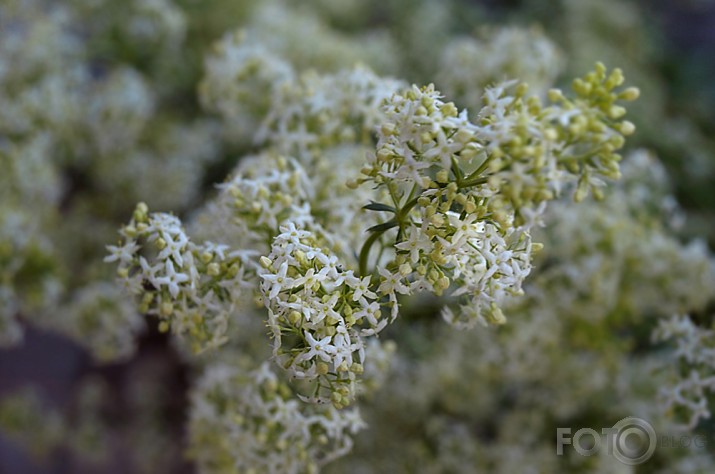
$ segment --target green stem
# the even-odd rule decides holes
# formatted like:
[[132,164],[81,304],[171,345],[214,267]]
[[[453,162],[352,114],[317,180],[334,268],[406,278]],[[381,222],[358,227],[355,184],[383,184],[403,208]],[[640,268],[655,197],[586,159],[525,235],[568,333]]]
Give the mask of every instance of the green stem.
[[474,186],[481,184],[484,184],[488,182],[488,178],[486,177],[477,177],[479,178],[469,179],[462,182],[460,188],[466,188]]
[[[416,190],[416,185],[410,193],[409,198],[405,205],[396,211],[392,227],[390,227],[378,230],[374,230],[364,243],[359,254],[359,272],[361,277],[368,275],[368,261],[371,248],[379,239],[383,233],[396,225],[399,226],[400,232],[404,229],[404,221],[408,216],[410,212],[418,203],[419,196],[413,197]],[[454,172],[457,178],[459,188],[466,188],[486,183],[488,178],[479,176],[488,166],[489,156],[477,170],[464,180],[458,170],[458,166]],[[388,183],[388,190],[395,206],[399,206],[399,200],[395,194],[394,190]]]
[[386,230],[381,231],[376,231],[371,234],[365,242],[362,247],[359,256],[359,271],[361,277],[367,275],[367,267],[370,250],[372,246],[381,236]]
[[469,181],[474,179],[480,175],[483,171],[485,171],[489,164],[493,156],[494,155],[488,155],[485,159],[483,163],[472,173],[468,176],[464,182],[469,182]]

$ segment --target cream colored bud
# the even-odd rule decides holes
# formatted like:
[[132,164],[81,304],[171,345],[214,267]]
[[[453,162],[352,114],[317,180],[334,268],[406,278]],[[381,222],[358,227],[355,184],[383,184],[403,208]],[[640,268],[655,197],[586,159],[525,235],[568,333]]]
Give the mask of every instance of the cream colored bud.
[[507,320],[503,313],[501,309],[497,307],[493,302],[490,309],[489,319],[492,323],[497,325],[501,325],[505,324]]
[[236,276],[239,272],[240,268],[240,266],[238,263],[234,263],[229,266],[227,273],[228,277],[232,278]]
[[636,87],[629,87],[621,92],[618,96],[620,100],[630,101],[637,100],[640,96],[640,89]]
[[395,133],[396,129],[395,125],[392,123],[388,122],[381,125],[381,131],[383,135],[392,135]]
[[445,117],[457,117],[459,112],[457,108],[454,103],[450,102],[448,102],[443,105],[441,109],[442,112]]
[[218,263],[214,262],[210,263],[207,267],[207,274],[210,276],[214,277],[219,275],[220,273],[220,266]]
[[528,83],[524,82],[521,82],[516,88],[515,93],[517,97],[522,97],[526,95],[528,91],[529,87]]
[[[379,162],[387,162],[392,155],[392,151],[387,148],[380,148],[377,152],[376,157]],[[363,167],[361,171],[363,175],[369,175],[372,170],[372,167]]]
[[301,313],[297,311],[291,311],[288,316],[288,318],[289,322],[295,326],[299,325],[301,321],[302,317]]
[[622,85],[625,79],[622,70],[619,68],[615,68],[611,73],[608,78],[606,82],[606,87],[609,89]]
[[552,89],[548,91],[548,99],[552,102],[556,102],[562,100],[564,97],[562,91],[559,89]]
[[146,220],[148,211],[148,207],[145,202],[141,202],[137,204],[137,205],[134,212],[134,219],[137,221],[142,221]]
[[443,169],[436,173],[436,178],[437,182],[442,183],[447,183],[449,180],[449,172]]
[[472,143],[468,143],[459,153],[460,158],[466,160],[470,160],[477,156],[480,150],[476,145]]
[[626,110],[624,107],[616,105],[612,105],[614,106],[611,106],[608,112],[609,117],[613,119],[617,119],[625,115],[626,114]]
[[320,375],[326,375],[329,371],[329,367],[327,363],[321,361],[316,364],[316,372]]
[[454,138],[457,142],[465,144],[469,142],[473,139],[474,135],[473,132],[470,131],[464,128],[460,128],[454,136]]
[[628,136],[633,134],[635,132],[636,128],[634,124],[631,122],[626,120],[620,123],[620,131],[624,136]]

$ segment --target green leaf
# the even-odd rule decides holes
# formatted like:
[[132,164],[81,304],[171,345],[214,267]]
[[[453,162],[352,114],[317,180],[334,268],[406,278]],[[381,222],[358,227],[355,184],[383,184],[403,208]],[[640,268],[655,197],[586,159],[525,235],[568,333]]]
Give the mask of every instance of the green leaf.
[[380,224],[371,227],[367,229],[367,232],[383,232],[390,229],[395,227],[398,226],[398,222],[394,220],[390,220],[390,221]]
[[371,200],[370,204],[363,206],[363,209],[374,211],[382,211],[395,213],[396,209],[393,207],[385,204],[372,201]]

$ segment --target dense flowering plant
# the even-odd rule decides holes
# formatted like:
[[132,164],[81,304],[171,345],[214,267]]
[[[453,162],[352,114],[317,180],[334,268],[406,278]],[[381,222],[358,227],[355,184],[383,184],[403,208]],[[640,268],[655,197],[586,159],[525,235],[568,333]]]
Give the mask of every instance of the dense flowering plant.
[[[636,126],[624,116],[631,107],[640,126],[640,89],[626,84],[623,72],[600,63],[560,88],[565,52],[538,29],[484,27],[475,35],[451,35],[447,2],[391,0],[382,13],[395,21],[394,31],[369,29],[371,9],[355,0],[308,2],[302,7],[278,0],[230,7],[220,0],[200,12],[172,0],[132,1],[121,9],[106,1],[73,0],[50,6],[41,0],[0,5],[0,136],[0,346],[18,345],[28,324],[56,331],[87,348],[98,365],[135,358],[141,334],[161,334],[188,378],[186,452],[201,473],[408,472],[516,472],[528,465],[536,471],[612,472],[613,458],[557,458],[552,451],[555,428],[593,419],[610,425],[628,415],[642,416],[664,433],[681,426],[697,432],[710,416],[715,384],[715,337],[707,312],[715,287],[715,265],[705,242],[690,238],[664,166],[649,152],[625,147]],[[75,434],[70,450],[77,455],[111,456],[112,433],[103,404],[111,390],[101,379],[83,379],[69,415],[44,406],[35,392],[0,398],[0,427],[22,443],[35,431],[39,454],[47,456],[67,432]],[[157,415],[168,395],[150,367],[128,376],[128,396],[141,419],[126,422],[127,445],[139,458],[137,471],[168,470],[180,450]],[[708,453],[658,452],[660,464],[693,473],[713,465]],[[565,9],[564,22],[576,23],[583,11]],[[225,8],[237,17],[238,29],[219,14]]]

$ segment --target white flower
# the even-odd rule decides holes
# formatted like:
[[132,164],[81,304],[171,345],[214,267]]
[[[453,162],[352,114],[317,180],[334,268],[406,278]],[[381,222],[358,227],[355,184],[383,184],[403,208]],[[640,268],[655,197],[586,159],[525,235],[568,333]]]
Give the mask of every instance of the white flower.
[[268,299],[275,299],[279,292],[286,288],[292,287],[294,280],[286,275],[289,267],[287,261],[284,261],[279,268],[278,273],[272,274],[265,273],[260,275],[263,280],[271,284],[268,294]]
[[349,276],[346,280],[346,284],[355,290],[354,291],[352,301],[358,301],[365,298],[374,299],[378,297],[373,292],[369,290],[370,285],[371,277],[365,277],[361,279],[352,276],[352,272],[349,272]]
[[161,260],[169,259],[170,255],[180,267],[183,267],[183,260],[182,255],[188,242],[188,238],[183,232],[174,234],[175,238],[168,232],[161,232],[161,235],[164,242],[165,246],[160,252],[157,258]]
[[407,240],[395,245],[397,249],[409,252],[412,263],[417,263],[423,253],[426,254],[432,250],[433,245],[430,238],[423,232],[424,228],[424,224],[422,230],[418,229],[415,227],[411,227],[411,232]]
[[179,284],[189,281],[189,277],[183,273],[176,273],[174,267],[172,260],[167,259],[165,262],[165,276],[157,277],[154,281],[158,284],[167,286],[172,297],[175,298],[178,296],[180,289]]
[[127,239],[122,246],[115,246],[109,245],[105,248],[111,253],[103,259],[105,263],[118,261],[123,264],[128,265],[132,263],[140,246],[132,239]]
[[378,289],[378,293],[385,295],[393,294],[396,292],[402,294],[409,294],[411,289],[402,282],[403,276],[398,272],[393,273],[383,267],[378,267],[378,272],[382,277],[382,281]]
[[335,346],[331,344],[332,338],[331,336],[327,336],[319,340],[316,340],[311,333],[306,331],[304,335],[309,345],[310,349],[307,353],[302,354],[298,357],[302,360],[309,360],[314,357],[318,357],[325,362],[330,362],[335,354],[336,350]]

